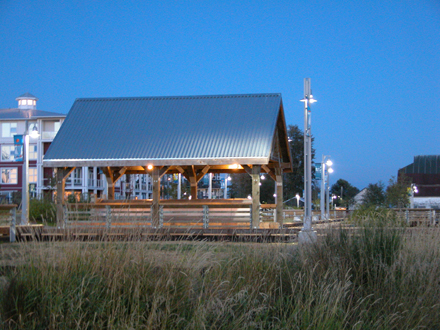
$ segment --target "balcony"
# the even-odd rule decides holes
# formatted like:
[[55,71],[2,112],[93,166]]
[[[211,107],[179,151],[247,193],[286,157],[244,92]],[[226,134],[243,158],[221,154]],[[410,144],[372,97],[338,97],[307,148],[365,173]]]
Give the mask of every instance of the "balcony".
[[53,140],[55,137],[57,133],[58,132],[43,131],[41,137],[44,140]]

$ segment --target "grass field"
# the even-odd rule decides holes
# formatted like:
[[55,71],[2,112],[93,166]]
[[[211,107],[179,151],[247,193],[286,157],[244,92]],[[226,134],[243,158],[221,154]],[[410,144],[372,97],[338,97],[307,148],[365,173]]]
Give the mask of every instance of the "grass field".
[[0,321],[4,329],[416,329],[420,328],[440,329],[440,231],[436,227],[413,230],[397,226],[378,226],[376,222],[373,226],[363,226],[353,234],[343,230],[332,230],[315,245],[306,248],[293,244],[222,243],[206,242],[59,242],[0,244],[1,287],[0,306]]

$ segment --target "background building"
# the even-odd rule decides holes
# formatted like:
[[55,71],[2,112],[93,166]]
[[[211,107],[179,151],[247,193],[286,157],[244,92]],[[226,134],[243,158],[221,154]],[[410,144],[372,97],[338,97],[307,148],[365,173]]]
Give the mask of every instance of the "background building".
[[414,157],[414,162],[398,170],[398,177],[404,176],[408,177],[411,183],[417,186],[417,192],[414,196],[414,207],[419,208],[440,208],[440,155],[419,155]]

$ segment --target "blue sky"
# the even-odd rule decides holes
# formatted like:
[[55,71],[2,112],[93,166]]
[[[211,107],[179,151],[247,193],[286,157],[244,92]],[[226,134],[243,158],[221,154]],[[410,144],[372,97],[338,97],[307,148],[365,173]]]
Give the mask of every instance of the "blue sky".
[[190,95],[282,92],[287,124],[296,124],[303,130],[303,78],[311,77],[313,93],[318,102],[313,105],[312,126],[318,163],[322,154],[331,155],[335,171],[330,181],[343,178],[359,188],[381,180],[385,182],[401,168],[411,163],[415,155],[439,154],[440,86],[440,1],[436,0],[304,1],[51,1],[0,0],[0,108],[16,107],[16,97],[28,91],[39,98],[38,109],[67,113],[77,97]]

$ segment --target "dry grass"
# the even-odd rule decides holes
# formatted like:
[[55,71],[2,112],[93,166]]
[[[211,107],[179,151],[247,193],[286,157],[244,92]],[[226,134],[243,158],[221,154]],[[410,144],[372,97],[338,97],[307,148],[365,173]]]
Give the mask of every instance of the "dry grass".
[[7,269],[2,279],[3,293],[0,299],[0,321],[5,329],[265,329],[393,329],[440,328],[439,314],[440,310],[440,230],[432,228],[409,232],[403,229],[367,227],[351,236],[345,230],[333,230],[315,246],[302,249],[293,244],[262,244],[194,242],[94,242],[0,244],[1,266],[16,266]]

